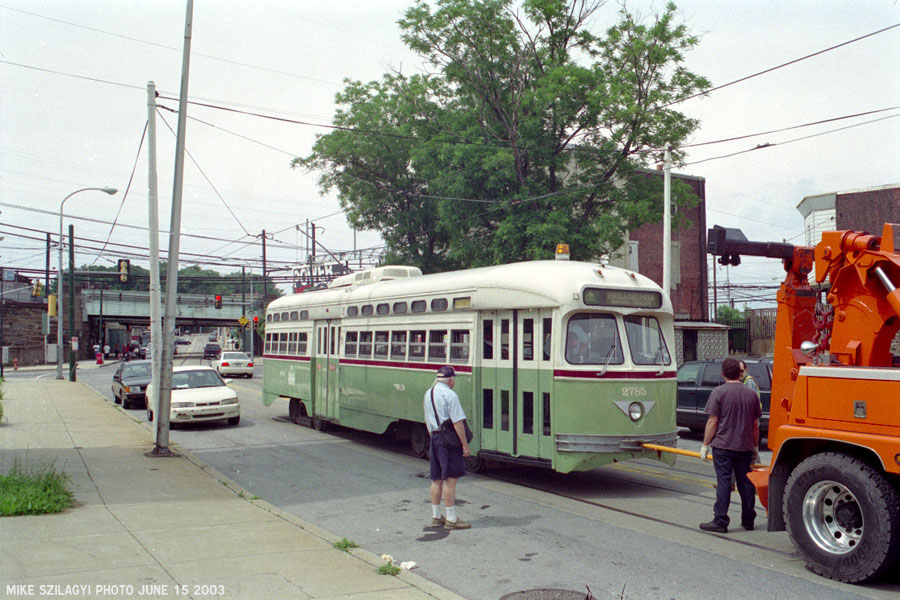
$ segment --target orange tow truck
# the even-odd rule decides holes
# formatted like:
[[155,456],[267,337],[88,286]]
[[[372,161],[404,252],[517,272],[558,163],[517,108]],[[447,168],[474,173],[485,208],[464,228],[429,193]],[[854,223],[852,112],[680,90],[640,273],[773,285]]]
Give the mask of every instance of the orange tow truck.
[[[852,584],[872,580],[900,568],[900,363],[890,350],[900,327],[900,224],[885,224],[881,237],[853,231],[826,231],[816,248],[748,241],[740,230],[718,227],[709,230],[708,251],[722,264],[740,265],[740,255],[781,258],[787,275],[779,288],[768,445],[773,454],[771,464],[750,474],[762,503],[768,510],[768,531],[787,531],[811,570],[823,576]],[[814,267],[816,281],[824,290],[813,288],[806,278]]]

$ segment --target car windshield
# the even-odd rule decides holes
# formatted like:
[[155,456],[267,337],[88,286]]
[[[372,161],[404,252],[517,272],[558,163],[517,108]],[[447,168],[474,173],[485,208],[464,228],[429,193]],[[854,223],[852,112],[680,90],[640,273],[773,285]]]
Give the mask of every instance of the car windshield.
[[192,371],[182,371],[173,373],[172,388],[177,389],[212,387],[224,386],[225,384],[219,375],[213,370],[196,370]]
[[126,365],[123,371],[123,377],[149,377],[151,374],[151,364],[129,364],[131,365]]
[[250,360],[246,354],[242,353],[227,352],[222,354],[222,360]]

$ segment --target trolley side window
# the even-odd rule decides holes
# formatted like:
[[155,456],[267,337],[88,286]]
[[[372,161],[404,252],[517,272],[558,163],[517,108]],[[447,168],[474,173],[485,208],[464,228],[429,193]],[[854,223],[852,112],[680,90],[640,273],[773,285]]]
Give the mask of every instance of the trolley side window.
[[533,392],[527,391],[523,391],[523,411],[522,434],[533,434],[534,424],[534,397]]
[[442,362],[447,360],[447,330],[429,330],[428,357],[428,362]]
[[272,354],[272,339],[273,333],[267,333],[266,335],[264,348],[264,352],[268,354]]
[[551,435],[551,414],[550,393],[544,391],[542,400],[543,402],[543,429],[542,431],[543,435],[547,436]]
[[390,351],[391,359],[396,360],[406,360],[406,355],[407,331],[394,331],[391,335],[391,349]]
[[300,332],[299,337],[299,342],[298,351],[301,356],[307,355],[308,351],[308,332]]
[[505,431],[509,431],[510,427],[510,394],[509,390],[501,390],[501,430]]
[[660,325],[656,318],[651,316],[629,315],[624,318],[625,329],[629,344],[632,361],[637,365],[671,365],[671,358],[666,345]]
[[483,389],[483,400],[482,429],[493,429],[493,417],[494,413],[493,396],[493,389]]
[[289,332],[288,350],[288,354],[293,355],[297,355],[297,348],[298,332]]
[[534,358],[534,319],[523,319],[522,351],[522,361],[532,361]]
[[278,353],[282,355],[287,354],[288,334],[286,333],[279,333],[279,344]]
[[501,351],[500,360],[510,360],[510,319],[501,319],[501,325],[500,340]]
[[358,357],[363,358],[370,358],[372,354],[372,343],[373,333],[370,331],[364,331],[359,333]]
[[467,363],[469,359],[470,333],[469,330],[451,330],[450,345],[450,361],[456,363]]
[[425,361],[425,336],[426,334],[424,330],[410,331],[409,354],[409,361]]
[[494,357],[493,346],[493,320],[489,319],[485,319],[483,322],[483,336],[482,355],[482,359],[487,360],[492,360]]
[[374,356],[377,358],[387,358],[389,349],[389,331],[376,331],[374,339]]
[[551,360],[551,356],[552,322],[552,318],[543,318],[543,328],[542,337],[543,341],[542,356],[542,360],[547,361]]
[[590,313],[576,315],[569,319],[566,335],[566,348],[565,357],[567,362],[574,364],[609,365],[618,365],[624,363],[624,355],[614,314]]
[[357,350],[358,332],[346,332],[345,343],[345,356],[350,357],[355,357],[357,354]]

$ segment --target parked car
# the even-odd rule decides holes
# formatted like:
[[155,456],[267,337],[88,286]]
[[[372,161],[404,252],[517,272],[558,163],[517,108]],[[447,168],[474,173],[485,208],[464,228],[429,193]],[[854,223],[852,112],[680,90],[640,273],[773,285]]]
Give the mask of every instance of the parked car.
[[234,352],[224,351],[217,360],[210,364],[221,376],[243,376],[249,378],[253,378],[254,366],[251,360],[247,354],[240,352]]
[[147,360],[121,362],[113,375],[112,384],[112,391],[115,403],[120,404],[126,409],[133,407],[142,408],[146,407],[146,389],[151,380],[151,361]]
[[[708,416],[704,410],[711,391],[725,382],[721,372],[722,359],[703,361],[690,361],[683,364],[677,371],[677,414],[676,421],[678,426],[690,428],[693,432],[703,432]],[[748,372],[756,381],[760,389],[760,397],[762,404],[762,417],[760,421],[761,436],[766,437],[768,432],[772,374],[772,366],[770,361],[758,359],[743,359],[747,364]]]
[[[224,420],[230,425],[238,425],[240,420],[240,402],[237,392],[226,384],[231,380],[224,380],[213,368],[201,366],[181,366],[173,368],[170,413],[170,424],[174,425],[193,422]],[[147,388],[148,412],[148,420],[152,421],[158,409],[158,395],[152,384]]]
[[209,343],[205,345],[203,355],[203,359],[212,359],[214,360],[218,358],[221,351],[221,347],[216,343]]
[[176,345],[191,345],[192,343],[189,339],[183,338],[178,338],[174,341]]

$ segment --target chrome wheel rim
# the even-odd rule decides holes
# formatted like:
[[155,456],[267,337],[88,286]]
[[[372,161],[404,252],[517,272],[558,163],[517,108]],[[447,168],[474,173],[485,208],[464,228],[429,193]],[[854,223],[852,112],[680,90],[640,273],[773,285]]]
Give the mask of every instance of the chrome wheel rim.
[[855,549],[863,535],[863,517],[857,499],[847,487],[835,481],[822,481],[811,486],[805,495],[803,504],[802,515],[804,526],[814,543],[821,549],[832,554],[845,554]]

